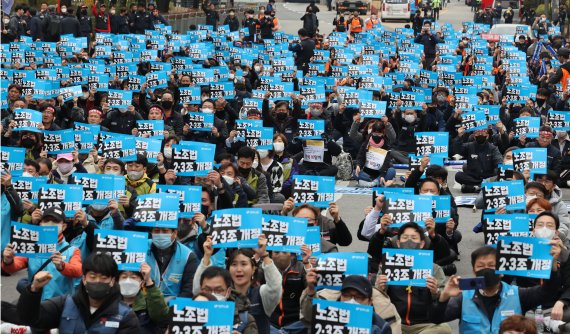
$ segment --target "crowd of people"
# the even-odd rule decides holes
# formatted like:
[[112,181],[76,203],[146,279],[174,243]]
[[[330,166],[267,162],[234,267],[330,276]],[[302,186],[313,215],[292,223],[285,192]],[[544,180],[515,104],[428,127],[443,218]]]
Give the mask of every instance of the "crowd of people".
[[[60,333],[166,333],[172,323],[171,301],[184,297],[202,301],[233,301],[235,305],[233,333],[308,333],[315,322],[313,301],[321,299],[374,306],[372,333],[452,333],[448,322],[460,319],[460,333],[536,333],[536,325],[525,314],[540,307],[561,325],[570,320],[569,214],[560,189],[570,187],[570,118],[555,124],[553,114],[570,112],[570,45],[558,30],[550,34],[551,23],[538,17],[534,29],[547,29],[548,37],[509,36],[499,41],[482,39],[493,23],[466,24],[459,29],[418,16],[413,25],[388,32],[375,15],[363,20],[357,12],[336,17],[333,31],[327,35],[318,29],[318,5],[309,4],[297,36],[282,33],[273,0],[256,12],[248,9],[241,23],[232,9],[223,18],[214,3],[203,2],[206,24],[192,27],[186,32],[174,32],[155,7],[142,3],[119,9],[96,1],[93,6],[55,7],[42,3],[39,9],[17,4],[12,15],[2,18],[2,111],[1,239],[3,276],[27,269],[27,278],[18,283],[19,300],[2,302],[2,321],[37,334],[58,328]],[[452,159],[464,166],[453,177],[463,193],[476,195],[475,208],[484,209],[482,189],[486,181],[524,181],[525,209],[496,208],[496,214],[535,213],[529,228],[533,237],[547,239],[554,264],[548,280],[496,274],[498,250],[486,244],[469,254],[461,251],[461,240],[486,230],[484,215],[477,221],[465,221],[453,199],[447,165]],[[212,239],[212,218],[219,209],[269,207],[280,215],[305,219],[309,226],[320,226],[320,253],[340,252],[357,238],[367,244],[368,276],[346,275],[335,290],[317,290],[319,275],[312,248],[302,245],[300,254],[267,250],[268,236],[260,235],[255,248],[216,248]],[[386,212],[386,196],[378,194],[359,221],[343,216],[338,204],[329,200],[327,210],[294,200],[295,176],[329,176],[350,179],[361,188],[408,188],[414,195],[451,196],[451,216],[441,224],[431,218],[394,228],[395,218]],[[105,203],[85,205],[71,215],[59,206],[42,209],[15,189],[15,178],[43,179],[47,185],[73,184],[81,172],[124,177],[126,185],[122,195]],[[156,121],[164,125],[157,156],[140,150],[132,160],[108,156],[96,147],[85,153],[76,149],[54,154],[47,149],[46,136],[55,131],[86,127],[116,138],[147,138],[142,121]],[[157,193],[162,185],[201,186],[201,209],[190,218],[178,218],[178,227],[137,227],[137,197]],[[147,231],[150,245],[139,270],[120,270],[112,256],[95,251],[95,232],[102,230]],[[433,269],[424,286],[393,286],[382,268],[384,249],[433,250]],[[10,240],[11,222],[58,227],[57,249],[47,259],[18,256]],[[186,142],[211,144],[216,153],[206,176],[181,176],[175,150]],[[546,148],[545,173],[513,169],[513,151],[522,148]],[[244,142],[238,126],[244,119],[274,130],[269,150]],[[444,160],[417,151],[416,133],[448,133]],[[474,290],[462,290],[455,264],[460,254],[471,261],[472,276],[484,278],[484,285]],[[466,128],[466,115],[496,107],[498,117],[475,130]],[[301,136],[300,120],[323,121],[324,127],[314,139]],[[13,148],[26,149],[20,169],[12,169],[3,152]],[[518,128],[520,116],[539,119],[536,138]],[[41,122],[20,130],[22,110],[41,113]],[[535,87],[536,94],[512,98],[511,87]],[[214,117],[206,132],[194,127],[197,115]],[[385,102],[385,110],[360,110],[366,102]],[[465,236],[456,229],[459,223],[474,225],[473,234]],[[54,94],[33,81],[53,81]],[[405,175],[396,176],[401,165],[411,165]],[[110,92],[127,92],[118,103]],[[359,226],[357,235],[352,235],[348,226]],[[324,94],[306,93],[308,87]]]

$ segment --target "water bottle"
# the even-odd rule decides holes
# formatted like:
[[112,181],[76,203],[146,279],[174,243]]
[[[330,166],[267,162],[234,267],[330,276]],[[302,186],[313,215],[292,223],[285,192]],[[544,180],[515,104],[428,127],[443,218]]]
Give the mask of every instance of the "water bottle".
[[535,320],[537,331],[538,334],[540,334],[544,333],[544,321],[543,314],[541,306],[540,306],[536,309],[535,314]]

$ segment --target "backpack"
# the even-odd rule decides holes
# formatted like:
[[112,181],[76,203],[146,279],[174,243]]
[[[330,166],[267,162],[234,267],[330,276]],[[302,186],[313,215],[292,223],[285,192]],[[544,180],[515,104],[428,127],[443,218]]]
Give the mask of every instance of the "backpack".
[[337,175],[337,179],[343,180],[347,181],[352,179],[353,163],[351,155],[343,150],[336,158],[336,162],[334,164],[338,169]]
[[47,30],[47,34],[52,37],[59,36],[61,31],[61,27],[60,23],[61,23],[60,17],[56,15],[53,15],[49,17],[49,21]]

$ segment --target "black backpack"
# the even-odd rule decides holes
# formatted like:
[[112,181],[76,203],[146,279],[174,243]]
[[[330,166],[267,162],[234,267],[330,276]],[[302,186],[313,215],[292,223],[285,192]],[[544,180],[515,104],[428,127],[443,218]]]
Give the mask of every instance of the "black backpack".
[[47,34],[52,37],[59,36],[61,31],[61,20],[59,16],[55,15],[51,15],[49,19],[48,27],[47,30]]

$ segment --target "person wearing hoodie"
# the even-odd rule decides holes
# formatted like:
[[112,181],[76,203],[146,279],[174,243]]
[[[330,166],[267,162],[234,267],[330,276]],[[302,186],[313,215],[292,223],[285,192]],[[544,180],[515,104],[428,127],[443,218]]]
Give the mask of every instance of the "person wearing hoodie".
[[54,177],[59,179],[65,183],[69,183],[69,179],[70,175],[76,172],[81,173],[87,173],[87,171],[74,155],[73,153],[63,153],[57,155],[56,161],[58,166],[51,172],[54,176]]
[[390,147],[384,139],[385,133],[385,126],[383,122],[376,122],[372,127],[370,133],[366,135],[366,139],[361,145],[357,156],[354,174],[355,179],[357,179],[360,186],[369,187],[384,186],[388,182],[394,179],[396,174],[395,170],[392,166],[391,160]]
[[[60,333],[85,332],[101,332],[106,329],[108,333],[126,334],[131,333],[140,333],[139,323],[135,314],[128,306],[121,302],[121,297],[116,278],[118,274],[117,264],[111,256],[105,253],[94,253],[84,261],[82,269],[83,275],[79,286],[75,293],[52,298],[42,302],[41,298],[44,288],[53,280],[53,275],[48,271],[41,271],[34,276],[32,283],[26,286],[21,293],[17,306],[18,315],[23,324],[38,328],[57,328]],[[104,327],[108,324],[114,327]]]
[[404,102],[399,101],[396,103],[397,107],[393,112],[393,117],[391,121],[397,136],[391,152],[394,159],[397,163],[409,163],[408,154],[411,153],[416,153],[416,145],[415,132],[419,132],[428,131],[426,116],[423,112],[418,113],[415,109],[400,109]]
[[141,329],[140,333],[147,334],[151,334],[163,331],[166,329],[169,312],[169,308],[160,289],[150,276],[151,270],[150,266],[146,263],[142,263],[140,267],[140,271],[120,271],[118,278],[118,282],[123,302],[129,306],[137,316]]
[[556,185],[558,180],[558,173],[548,169],[547,174],[539,174],[535,175],[535,181],[541,183],[546,188],[546,192],[544,198],[548,200],[552,206],[552,212],[557,215],[560,221],[560,230],[561,234],[560,237],[562,240],[566,240],[570,234],[570,219],[566,203],[562,199],[562,193],[560,188]]
[[228,25],[230,29],[230,32],[233,32],[239,30],[240,25],[239,20],[235,15],[235,11],[232,9],[230,9],[230,10],[227,17],[225,19],[223,23],[224,25]]
[[135,161],[131,161],[127,163],[127,171],[126,180],[127,186],[131,187],[136,191],[137,195],[144,195],[149,194],[156,193],[156,185],[146,174],[147,170],[148,162],[147,158],[141,154],[137,154],[137,158]]

